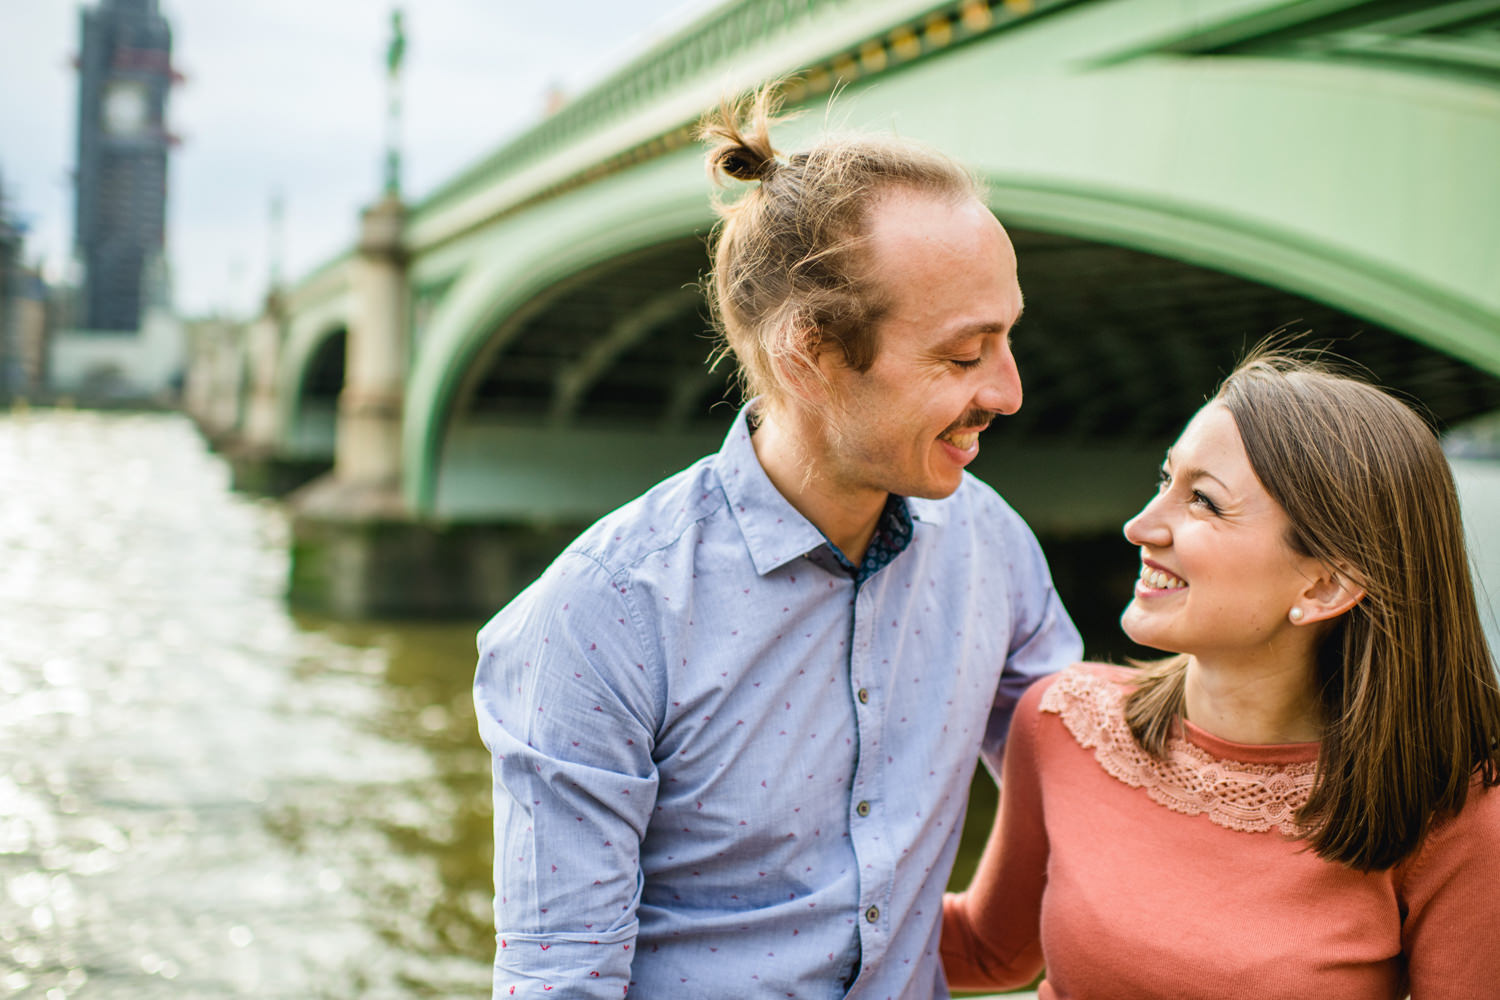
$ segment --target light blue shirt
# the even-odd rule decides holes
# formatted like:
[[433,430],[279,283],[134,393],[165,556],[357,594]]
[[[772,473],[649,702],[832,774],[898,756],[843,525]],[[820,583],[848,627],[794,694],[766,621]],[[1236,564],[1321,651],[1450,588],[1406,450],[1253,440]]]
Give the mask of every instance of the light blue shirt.
[[946,998],[938,952],[942,894],[957,848],[977,753],[996,765],[1014,704],[1031,681],[1081,658],[1080,639],[1054,592],[1042,553],[1026,525],[990,488],[970,476],[944,501],[907,500],[913,535],[904,550],[858,585],[819,531],[781,496],[758,465],[742,410],[720,450],[597,522],[480,632],[475,697],[481,733],[494,759],[497,951],[493,995],[500,997],[645,997]]

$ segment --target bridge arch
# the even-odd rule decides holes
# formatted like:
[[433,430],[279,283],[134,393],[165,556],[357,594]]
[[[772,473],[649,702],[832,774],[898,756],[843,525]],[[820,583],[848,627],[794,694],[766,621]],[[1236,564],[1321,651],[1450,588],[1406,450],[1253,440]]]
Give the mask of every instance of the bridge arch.
[[702,236],[713,224],[708,185],[697,154],[687,152],[665,157],[518,213],[498,228],[432,313],[409,383],[403,431],[403,480],[407,502],[420,514],[433,514],[443,437],[463,385],[481,359],[501,350],[520,332],[524,319],[557,293],[596,268],[635,253]]
[[[288,457],[332,460],[338,389],[343,383],[345,348],[352,306],[352,297],[346,293],[322,302],[317,308],[297,315],[290,325],[278,367],[277,390],[279,445]],[[337,383],[330,381],[336,373]]]

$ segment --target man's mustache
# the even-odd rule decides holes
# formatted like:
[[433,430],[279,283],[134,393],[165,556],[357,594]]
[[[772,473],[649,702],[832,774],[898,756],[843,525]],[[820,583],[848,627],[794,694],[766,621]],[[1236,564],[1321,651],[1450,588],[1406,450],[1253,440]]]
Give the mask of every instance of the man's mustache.
[[953,424],[945,430],[944,434],[960,433],[966,430],[983,428],[1000,415],[998,412],[979,409],[972,409],[967,411]]

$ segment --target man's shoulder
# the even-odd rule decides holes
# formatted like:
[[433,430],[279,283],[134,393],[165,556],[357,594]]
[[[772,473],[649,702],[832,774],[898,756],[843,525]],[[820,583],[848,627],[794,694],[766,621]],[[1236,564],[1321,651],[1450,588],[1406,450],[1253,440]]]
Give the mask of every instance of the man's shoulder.
[[663,481],[595,522],[565,548],[563,555],[585,559],[597,565],[610,578],[629,570],[647,556],[678,544],[694,527],[727,511],[727,505],[717,471],[716,455],[709,455]]
[[652,554],[682,543],[695,526],[724,511],[726,506],[711,454],[672,476],[593,523],[569,543],[527,588],[496,613],[480,634],[511,627],[571,607],[576,610],[595,607],[599,601],[614,602],[627,588],[631,571]]

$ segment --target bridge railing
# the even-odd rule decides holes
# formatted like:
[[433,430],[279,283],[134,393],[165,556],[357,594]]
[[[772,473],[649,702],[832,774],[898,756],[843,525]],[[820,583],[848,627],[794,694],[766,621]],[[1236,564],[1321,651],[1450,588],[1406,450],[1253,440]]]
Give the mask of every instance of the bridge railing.
[[611,73],[554,114],[527,129],[429,195],[413,209],[411,235],[415,250],[437,244],[496,216],[689,143],[693,124],[723,93],[748,90],[768,79],[794,77],[787,95],[793,102],[902,64],[1008,25],[1081,0],[739,0],[714,8]]
[[434,192],[426,203],[434,204],[460,196],[468,189],[501,172],[511,171],[543,157],[569,142],[656,100],[688,79],[724,63],[730,56],[796,27],[819,10],[851,6],[856,0],[742,0],[719,6],[620,67],[547,118],[533,126]]

